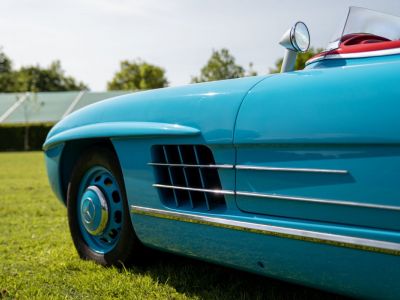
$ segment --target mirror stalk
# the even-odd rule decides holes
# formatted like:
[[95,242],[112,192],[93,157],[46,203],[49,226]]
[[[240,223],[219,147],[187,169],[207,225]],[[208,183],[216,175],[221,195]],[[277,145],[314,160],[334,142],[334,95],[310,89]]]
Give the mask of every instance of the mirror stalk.
[[296,60],[297,56],[297,52],[289,49],[286,49],[282,64],[281,69],[281,73],[294,71],[295,67]]

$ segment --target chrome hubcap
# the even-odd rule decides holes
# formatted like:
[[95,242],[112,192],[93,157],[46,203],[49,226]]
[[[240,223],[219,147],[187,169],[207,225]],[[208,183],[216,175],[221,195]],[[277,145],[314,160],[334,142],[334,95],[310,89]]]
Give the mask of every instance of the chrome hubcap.
[[81,181],[78,193],[77,210],[79,226],[84,240],[88,247],[92,250],[98,253],[106,253],[112,250],[117,244],[119,240],[123,222],[123,213],[124,209],[123,205],[122,196],[117,180],[110,171],[101,166],[94,166],[87,170],[81,179]]
[[82,224],[89,234],[96,236],[101,235],[106,227],[109,217],[109,208],[105,197],[103,193],[97,186],[92,185],[87,187],[82,196],[80,211],[82,221]]

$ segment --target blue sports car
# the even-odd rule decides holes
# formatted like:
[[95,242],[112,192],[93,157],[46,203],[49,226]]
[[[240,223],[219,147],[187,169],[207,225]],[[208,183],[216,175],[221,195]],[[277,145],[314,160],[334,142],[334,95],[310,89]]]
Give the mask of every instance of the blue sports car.
[[351,296],[400,299],[400,18],[363,8],[351,7],[344,27],[324,52],[309,60],[304,70],[293,71],[297,53],[307,50],[310,39],[307,27],[299,21],[279,41],[286,49],[281,74],[250,77],[135,93],[107,100],[84,108],[66,117],[51,130],[44,145],[49,180],[56,195],[67,207],[70,231],[79,256],[106,265],[127,264],[139,259],[151,247]]

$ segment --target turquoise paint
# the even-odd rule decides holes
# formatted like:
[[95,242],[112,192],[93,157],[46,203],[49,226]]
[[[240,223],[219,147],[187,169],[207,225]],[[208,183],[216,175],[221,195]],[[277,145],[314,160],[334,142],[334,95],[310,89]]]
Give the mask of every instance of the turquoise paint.
[[[59,134],[69,130],[80,128],[84,129],[95,124],[105,130],[112,137],[120,135],[123,129],[125,136],[129,134],[129,127],[117,126],[107,129],[107,125],[120,123],[133,122],[137,124],[150,123],[162,123],[200,129],[203,137],[210,143],[232,143],[233,128],[239,106],[250,88],[265,78],[265,76],[261,76],[191,85],[181,87],[160,89],[126,95],[99,102],[72,113],[56,124],[47,137],[46,145]],[[76,131],[77,137],[71,136],[71,139],[85,138]],[[151,131],[150,126],[148,129],[142,128],[137,128],[139,134],[141,129]],[[152,126],[153,130],[163,131]],[[191,128],[189,134],[193,133]],[[176,130],[177,135],[181,134]],[[107,124],[102,127],[102,123]]]
[[[400,119],[396,108],[400,97],[400,91],[397,87],[400,77],[400,63],[398,54],[396,60],[393,56],[368,59],[339,60],[335,61],[328,60],[318,63],[331,66],[326,69],[319,68],[317,64],[304,71],[278,75],[267,79],[251,90],[241,107],[237,122],[234,142],[237,149],[237,164],[291,168],[341,169],[350,171],[348,175],[300,173],[241,171],[237,173],[237,190],[297,197],[303,197],[399,207],[400,192],[397,181],[400,176]],[[266,199],[238,196],[236,200],[239,208],[247,212],[286,217],[395,230],[400,230],[400,212],[396,211],[283,200]]]
[[[162,138],[151,140],[141,138],[139,139],[114,140],[113,144],[119,156],[126,187],[129,205],[134,205],[159,209],[169,209],[159,199],[158,190],[152,187],[154,180],[154,176],[153,167],[148,165],[151,160],[151,146],[154,144],[195,144],[201,142],[200,138],[196,137],[181,138],[171,139]],[[400,242],[400,233],[376,228],[365,228],[358,226],[347,226],[340,224],[336,224],[295,219],[296,218],[284,218],[277,216],[266,216],[262,214],[251,214],[238,210],[234,196],[226,196],[227,209],[219,214],[221,217],[246,222],[252,222],[292,228],[354,236],[364,238]],[[230,164],[234,162],[234,156],[232,156],[228,146],[213,145],[210,146],[217,164]],[[219,170],[221,180],[222,188],[228,190],[234,189],[234,177],[235,171],[233,169]],[[211,213],[204,215],[211,216],[217,216]],[[137,224],[133,219],[135,229]],[[149,239],[155,238],[148,236]],[[131,149],[135,149],[134,153]],[[142,237],[146,240],[146,236]]]
[[[373,204],[399,207],[400,192],[397,181],[400,176],[400,147],[392,146],[338,146],[272,145],[267,144],[256,146],[239,146],[237,164],[286,168],[302,168],[347,170],[349,174],[327,174],[315,173],[237,170],[237,191],[243,191],[330,200],[338,200],[346,203],[351,202],[362,204]],[[393,230],[400,230],[400,211],[317,203],[285,200],[237,196],[238,206],[244,211],[278,216],[328,222]]]
[[[397,299],[400,294],[399,277],[399,258],[394,256],[373,253],[275,237],[241,232],[237,231],[160,219],[138,215],[134,215],[136,227],[141,238],[150,246],[160,249],[236,268],[304,285],[310,285],[314,287],[359,298],[374,299]],[[260,267],[259,262],[263,264],[264,268]]]
[[[400,80],[399,55],[367,59],[342,60],[310,64],[304,71],[194,85],[133,94],[112,99],[90,106],[70,115],[58,124],[49,134],[49,140],[68,130],[76,130],[74,138],[83,139],[91,136],[79,135],[79,127],[102,124],[103,128],[112,123],[160,123],[178,125],[201,131],[178,134],[120,135],[117,126],[108,132],[121,164],[129,204],[168,210],[160,201],[157,190],[152,187],[154,180],[153,168],[147,164],[151,159],[150,147],[155,144],[207,144],[212,150],[217,164],[253,164],[263,166],[334,169],[349,169],[349,175],[319,176],[304,174],[262,173],[251,171],[219,170],[223,189],[264,192],[398,206],[399,193],[397,187],[400,144],[400,127],[397,109],[400,94],[395,84]],[[400,277],[399,257],[395,256],[287,239],[135,215],[131,220],[140,239],[149,246],[299,283],[358,297],[373,297],[399,298],[400,292],[397,282]],[[234,220],[279,226],[400,243],[398,213],[362,209],[354,210],[313,205],[301,206],[264,199],[244,199],[226,195],[227,209],[215,216]],[[58,177],[55,166],[59,158],[48,164],[49,174]],[[260,268],[258,262],[262,262],[266,268]]]
[[386,61],[384,56],[380,61],[371,63],[366,62],[356,65],[323,69],[310,69],[299,72],[285,73],[270,77],[251,90],[242,105],[237,121],[235,136],[235,143],[239,146],[243,144],[349,144],[388,144],[400,142],[400,120],[397,108],[400,97],[400,91],[397,87],[400,79],[400,59]]
[[65,144],[58,144],[55,148],[49,149],[45,152],[45,163],[50,187],[56,196],[61,202],[65,204],[65,196],[62,191],[61,184],[60,163],[61,155]]
[[185,135],[195,135],[200,133],[199,129],[173,124],[149,122],[104,122],[93,124],[85,125],[66,130],[52,136],[47,139],[43,146],[44,151],[58,144],[71,140],[98,138],[109,138],[138,137],[154,137],[168,135],[174,136]]

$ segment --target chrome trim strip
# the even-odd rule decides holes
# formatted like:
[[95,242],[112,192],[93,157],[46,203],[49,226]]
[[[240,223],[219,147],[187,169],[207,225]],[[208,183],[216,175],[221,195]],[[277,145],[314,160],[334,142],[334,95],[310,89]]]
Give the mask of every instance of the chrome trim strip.
[[217,194],[234,195],[235,193],[234,191],[228,190],[220,190],[214,189],[216,190],[210,189],[198,188],[194,188],[178,186],[170,185],[158,184],[154,184],[151,186],[158,188],[163,188],[179,190],[193,191],[202,192],[212,193]]
[[247,192],[237,191],[235,194],[239,196],[258,197],[262,198],[275,199],[293,201],[308,202],[324,204],[329,204],[347,206],[367,208],[380,209],[385,210],[400,211],[400,207],[396,206],[381,205],[377,204],[362,203],[349,201],[333,200],[322,199],[314,198],[300,197],[292,196],[288,196],[276,194],[268,194],[251,192]]
[[400,243],[389,242],[364,238],[342,235],[306,230],[277,226],[246,222],[217,217],[211,217],[203,215],[198,215],[186,213],[137,206],[131,205],[131,213],[153,217],[190,223],[193,223],[218,227],[223,228],[236,230],[279,237],[324,244],[340,247],[342,247],[400,256]]
[[180,164],[162,163],[157,163],[151,162],[147,164],[153,166],[159,166],[178,167],[187,167],[196,168],[194,167],[201,168],[212,168],[229,169],[233,169],[234,167],[234,166],[229,164],[211,165],[184,164]]
[[306,62],[306,65],[308,65],[315,62],[326,59],[339,59],[358,58],[369,57],[378,56],[382,56],[398,54],[400,53],[400,49],[398,48],[394,48],[390,49],[378,50],[373,51],[361,52],[351,53],[337,54],[325,55],[310,59]]
[[350,172],[346,170],[323,169],[301,168],[289,168],[271,167],[267,167],[248,165],[236,165],[236,166],[229,164],[204,165],[190,164],[183,164],[161,163],[149,162],[148,165],[155,166],[181,167],[189,167],[210,168],[231,169],[235,168],[239,170],[249,170],[272,171],[296,172],[322,173],[341,174],[347,174]]
[[346,170],[322,169],[304,168],[290,168],[272,167],[268,167],[248,165],[236,165],[235,168],[239,170],[253,170],[268,171],[272,171],[293,172],[298,172],[315,173],[319,173],[338,174],[347,174],[350,172]]
[[232,195],[242,196],[249,197],[255,197],[272,199],[305,202],[346,206],[365,208],[379,209],[383,210],[400,211],[400,207],[398,206],[381,205],[377,204],[364,203],[349,201],[324,199],[303,197],[290,196],[275,194],[261,193],[240,191],[224,190],[218,190],[199,188],[186,187],[170,185],[158,184],[154,184],[151,186],[158,188],[164,188],[176,190],[181,190],[203,192],[219,194]]

